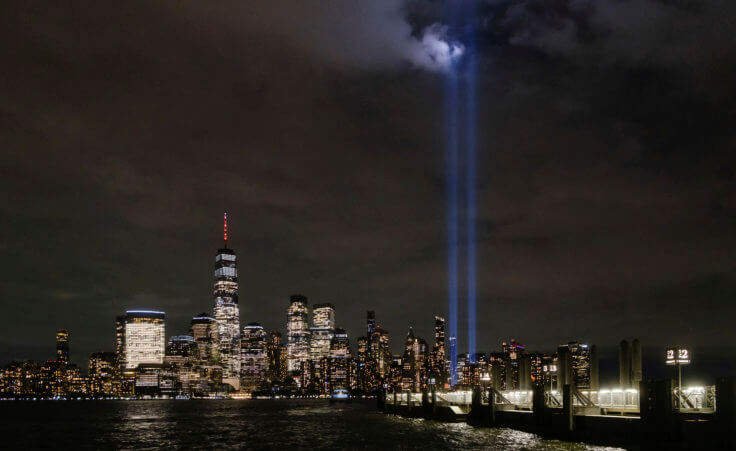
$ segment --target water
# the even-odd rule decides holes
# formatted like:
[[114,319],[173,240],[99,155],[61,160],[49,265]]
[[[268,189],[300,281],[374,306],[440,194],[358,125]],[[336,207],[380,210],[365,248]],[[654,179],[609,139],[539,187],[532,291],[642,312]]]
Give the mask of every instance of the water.
[[3,449],[68,448],[72,449],[243,448],[261,449],[288,448],[311,449],[439,449],[601,450],[605,448],[540,439],[537,435],[506,429],[474,428],[463,423],[452,424],[386,415],[376,412],[374,401],[355,401],[349,404],[330,404],[325,400],[265,400],[171,401],[0,401],[0,426]]

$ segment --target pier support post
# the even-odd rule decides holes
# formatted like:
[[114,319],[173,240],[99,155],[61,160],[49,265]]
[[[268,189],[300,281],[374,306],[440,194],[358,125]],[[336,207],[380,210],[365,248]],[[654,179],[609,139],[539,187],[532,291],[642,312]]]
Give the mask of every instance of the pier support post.
[[640,382],[640,413],[641,431],[642,439],[646,444],[662,446],[663,442],[675,440],[674,415],[674,399],[673,390],[674,388],[672,380],[663,380],[661,381],[644,381]]
[[436,388],[432,385],[431,394],[432,414],[432,418],[436,418],[437,414],[437,401]]
[[432,407],[430,404],[430,399],[429,394],[427,388],[422,388],[422,414],[423,418],[427,419],[431,418]]
[[488,388],[489,416],[489,422],[491,427],[496,427],[496,399],[495,392],[493,388]]
[[535,385],[534,388],[532,402],[532,409],[536,432],[541,434],[544,423],[545,401],[545,391],[543,385]]
[[736,438],[733,433],[736,429],[736,378],[732,376],[726,377],[718,378],[716,384],[716,420],[718,428],[717,432],[719,444],[725,449],[732,449],[736,448]]
[[573,399],[571,385],[566,383],[563,387],[563,411],[565,418],[566,430],[570,432],[574,431],[574,416]]

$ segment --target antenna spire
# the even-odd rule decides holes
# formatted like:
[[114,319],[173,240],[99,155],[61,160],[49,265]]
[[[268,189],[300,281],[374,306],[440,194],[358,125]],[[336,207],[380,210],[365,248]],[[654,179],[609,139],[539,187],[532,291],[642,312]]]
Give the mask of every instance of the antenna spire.
[[228,248],[228,244],[227,221],[227,212],[224,212],[224,219],[223,230],[224,244],[224,248]]

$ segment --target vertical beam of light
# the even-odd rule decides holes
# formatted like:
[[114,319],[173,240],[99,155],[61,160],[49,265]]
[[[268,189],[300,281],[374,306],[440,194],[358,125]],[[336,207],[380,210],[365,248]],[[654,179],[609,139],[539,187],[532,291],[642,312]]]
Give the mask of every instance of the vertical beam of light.
[[458,183],[458,88],[458,82],[455,74],[453,70],[447,75],[446,98],[446,158],[447,234],[448,305],[449,320],[450,366],[451,385],[455,385],[457,381],[457,346],[458,324],[458,262],[459,258],[458,219],[459,190]]
[[471,363],[475,363],[476,345],[476,298],[477,294],[476,283],[476,218],[477,194],[476,171],[476,77],[477,66],[473,6],[473,1],[466,11],[465,17],[470,26],[469,35],[466,47],[467,53],[465,69],[465,135],[465,172],[466,252],[467,292],[467,322],[468,344],[468,356]]

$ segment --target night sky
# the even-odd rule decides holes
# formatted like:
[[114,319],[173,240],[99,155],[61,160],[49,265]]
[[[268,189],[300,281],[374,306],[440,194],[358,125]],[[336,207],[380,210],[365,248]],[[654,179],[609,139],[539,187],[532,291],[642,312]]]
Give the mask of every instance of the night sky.
[[[290,293],[304,293],[312,303],[331,302],[336,306],[338,325],[347,328],[352,342],[364,332],[365,309],[375,310],[378,322],[391,331],[394,350],[398,351],[409,325],[431,342],[433,315],[446,313],[445,93],[447,68],[437,42],[462,44],[463,32],[450,25],[441,1],[336,1],[2,2],[0,16],[0,360],[53,358],[55,329],[70,329],[72,360],[85,368],[89,352],[113,349],[114,317],[128,308],[162,309],[167,313],[167,335],[187,333],[191,316],[211,309],[214,254],[221,245],[222,211],[229,211],[230,243],[239,257],[241,324],[257,321],[268,329],[284,329]],[[731,0],[488,0],[478,5],[478,78],[478,351],[496,351],[502,338],[515,338],[532,350],[551,351],[557,344],[577,339],[613,349],[621,338],[638,337],[656,361],[668,343],[692,346],[694,361],[718,354],[732,371],[736,354],[736,140],[736,3]]]

